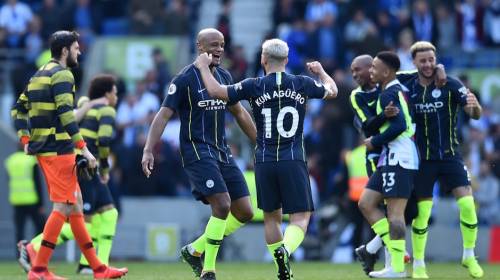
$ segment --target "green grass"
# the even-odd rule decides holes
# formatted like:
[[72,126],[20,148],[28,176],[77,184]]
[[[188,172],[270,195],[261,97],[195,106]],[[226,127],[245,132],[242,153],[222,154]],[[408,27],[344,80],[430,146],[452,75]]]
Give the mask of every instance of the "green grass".
[[[184,280],[195,279],[187,265],[180,263],[129,262],[124,263],[116,263],[117,266],[127,266],[130,271],[125,279],[150,280],[160,279],[165,280]],[[341,279],[370,279],[362,273],[360,264],[344,265],[334,265],[329,263],[317,262],[312,263],[293,263],[292,268],[294,272],[296,280],[318,280]],[[217,279],[222,280],[261,280],[276,279],[273,264],[247,263],[220,263],[218,267]],[[428,272],[432,279],[471,279],[468,275],[466,269],[462,268],[459,264],[451,263],[445,264],[432,264],[428,265]],[[26,276],[17,263],[11,262],[0,262],[0,280],[11,280],[26,279]],[[60,275],[73,279],[93,279],[88,276],[78,276],[74,273],[76,268],[76,264],[70,264],[57,262],[50,266]],[[483,265],[485,272],[485,277],[481,279],[500,279],[500,265]]]

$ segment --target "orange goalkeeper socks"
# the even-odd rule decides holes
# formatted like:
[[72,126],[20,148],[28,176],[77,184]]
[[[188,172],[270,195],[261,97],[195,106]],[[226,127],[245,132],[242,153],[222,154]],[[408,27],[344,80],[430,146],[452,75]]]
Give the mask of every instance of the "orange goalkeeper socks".
[[74,236],[80,248],[82,253],[88,261],[90,266],[94,271],[98,270],[99,271],[105,267],[98,259],[89,234],[85,226],[84,217],[82,213],[74,213],[70,215],[69,220]]
[[57,211],[52,211],[44,227],[43,234],[43,239],[41,243],[41,246],[34,261],[33,271],[43,271],[47,269],[48,264],[51,257],[60,232],[62,227],[65,222],[66,218],[61,212]]

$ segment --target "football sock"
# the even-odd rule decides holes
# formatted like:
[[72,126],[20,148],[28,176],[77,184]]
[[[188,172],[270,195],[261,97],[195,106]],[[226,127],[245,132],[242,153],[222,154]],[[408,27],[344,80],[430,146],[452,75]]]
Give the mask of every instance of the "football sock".
[[205,232],[206,239],[205,250],[204,264],[203,271],[215,271],[215,266],[217,254],[223,238],[225,230],[226,224],[226,220],[221,219],[211,216],[207,224]]
[[425,256],[425,252],[428,233],[428,223],[431,213],[433,202],[429,200],[417,202],[418,213],[417,217],[415,217],[412,223],[412,232],[411,237],[412,241],[413,255],[414,260],[424,260]]
[[66,220],[66,216],[58,211],[52,211],[44,227],[43,234],[43,240],[41,241],[41,245],[34,261],[33,270],[36,271],[42,271],[47,269],[48,264],[56,245],[57,239],[62,227]]
[[[228,236],[235,232],[238,229],[244,225],[244,223],[242,223],[230,213],[229,214],[226,220],[226,226],[224,234],[224,236]],[[191,254],[203,254],[205,250],[206,237],[204,233],[189,245]]]
[[[114,208],[94,216],[98,216],[97,220],[100,219],[100,225],[97,229],[98,235],[98,247],[98,257],[104,264],[109,265],[109,258],[112,246],[114,236],[115,236],[117,222],[118,220],[118,211]],[[93,220],[93,227],[94,225],[94,218]]]
[[384,217],[372,225],[372,228],[376,235],[377,234],[382,239],[386,246],[389,246],[390,244],[389,228],[389,224],[387,218]]
[[[85,225],[90,236],[91,237],[94,248],[96,248],[97,240],[97,233],[98,227],[97,229],[94,225],[94,217],[98,216],[97,215],[93,215],[93,216],[90,223],[89,222],[85,222]],[[89,264],[87,260],[83,254],[81,254],[80,260],[80,264],[83,265],[88,266]]]
[[379,235],[376,235],[373,239],[368,242],[366,246],[366,251],[367,249],[368,253],[373,254],[377,253],[380,248],[383,247],[383,243],[382,240]]
[[[74,238],[73,233],[72,233],[70,225],[68,223],[64,223],[62,227],[59,235],[57,239],[56,245],[59,245],[69,240],[75,239]],[[40,234],[34,237],[30,242],[32,244],[35,251],[38,252],[40,248],[42,240],[43,240],[43,233],[40,233]]]
[[460,198],[457,202],[459,207],[460,215],[460,226],[462,234],[463,242],[463,249],[472,249],[475,247],[476,243],[478,229],[477,226],[477,217],[475,207],[474,200],[472,196],[467,196]]
[[286,249],[290,255],[298,248],[304,239],[305,235],[304,231],[298,226],[291,224],[285,229],[285,231],[283,241],[283,243]]
[[273,258],[276,269],[278,269],[278,266],[275,258],[274,253],[276,249],[283,245],[283,241],[281,241],[271,244],[267,244],[267,246],[268,250]]
[[390,244],[389,249],[391,256],[391,265],[395,273],[396,272],[401,272],[405,271],[404,261],[405,249],[405,245],[406,241],[404,239],[402,240],[390,240]]
[[101,263],[97,257],[96,252],[93,246],[91,238],[85,226],[84,218],[82,213],[72,213],[69,217],[70,224],[72,229],[73,233],[82,253],[88,261],[90,266],[94,271],[99,270],[106,267]]

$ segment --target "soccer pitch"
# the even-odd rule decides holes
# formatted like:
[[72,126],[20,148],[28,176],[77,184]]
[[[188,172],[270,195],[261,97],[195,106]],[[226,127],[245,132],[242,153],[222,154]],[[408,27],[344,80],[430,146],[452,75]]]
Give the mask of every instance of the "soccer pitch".
[[[178,263],[136,262],[121,262],[113,264],[119,266],[127,266],[131,272],[123,279],[152,280],[183,280],[196,279],[186,264]],[[292,266],[295,276],[294,280],[318,280],[341,279],[370,279],[362,272],[360,264],[337,265],[321,262],[309,263],[293,263]],[[217,277],[218,280],[272,280],[276,278],[273,264],[249,263],[222,263],[217,266],[218,270]],[[454,263],[447,263],[445,264],[428,264],[428,271],[432,279],[473,279],[468,276],[467,271],[458,264]],[[26,279],[26,276],[17,263],[13,262],[0,262],[0,280],[17,280]],[[70,279],[93,279],[88,276],[77,276],[75,273],[76,265],[58,262],[54,262],[50,267],[56,271],[58,275],[66,277]],[[482,265],[485,271],[485,276],[481,279],[500,279],[500,265]]]

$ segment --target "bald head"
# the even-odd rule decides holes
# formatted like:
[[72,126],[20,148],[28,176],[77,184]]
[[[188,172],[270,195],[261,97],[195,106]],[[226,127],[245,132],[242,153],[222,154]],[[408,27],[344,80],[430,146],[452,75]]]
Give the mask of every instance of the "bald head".
[[212,65],[215,66],[219,65],[221,61],[221,57],[224,51],[224,37],[222,33],[216,29],[212,28],[207,28],[200,31],[197,36],[197,41],[196,46],[197,44],[198,53],[205,53],[212,54],[213,58]]
[[371,89],[371,87],[375,85],[371,82],[369,70],[373,62],[373,58],[369,55],[362,55],[355,57],[351,64],[351,71],[353,78],[358,84],[361,88],[366,89]]
[[222,33],[216,29],[212,28],[207,28],[200,30],[197,36],[197,42],[200,43],[208,40],[215,37],[221,37],[223,40],[223,36],[224,37]]
[[370,55],[364,54],[366,55],[362,55],[355,57],[352,63],[353,66],[355,64],[362,67],[370,67],[372,63],[373,59]]

